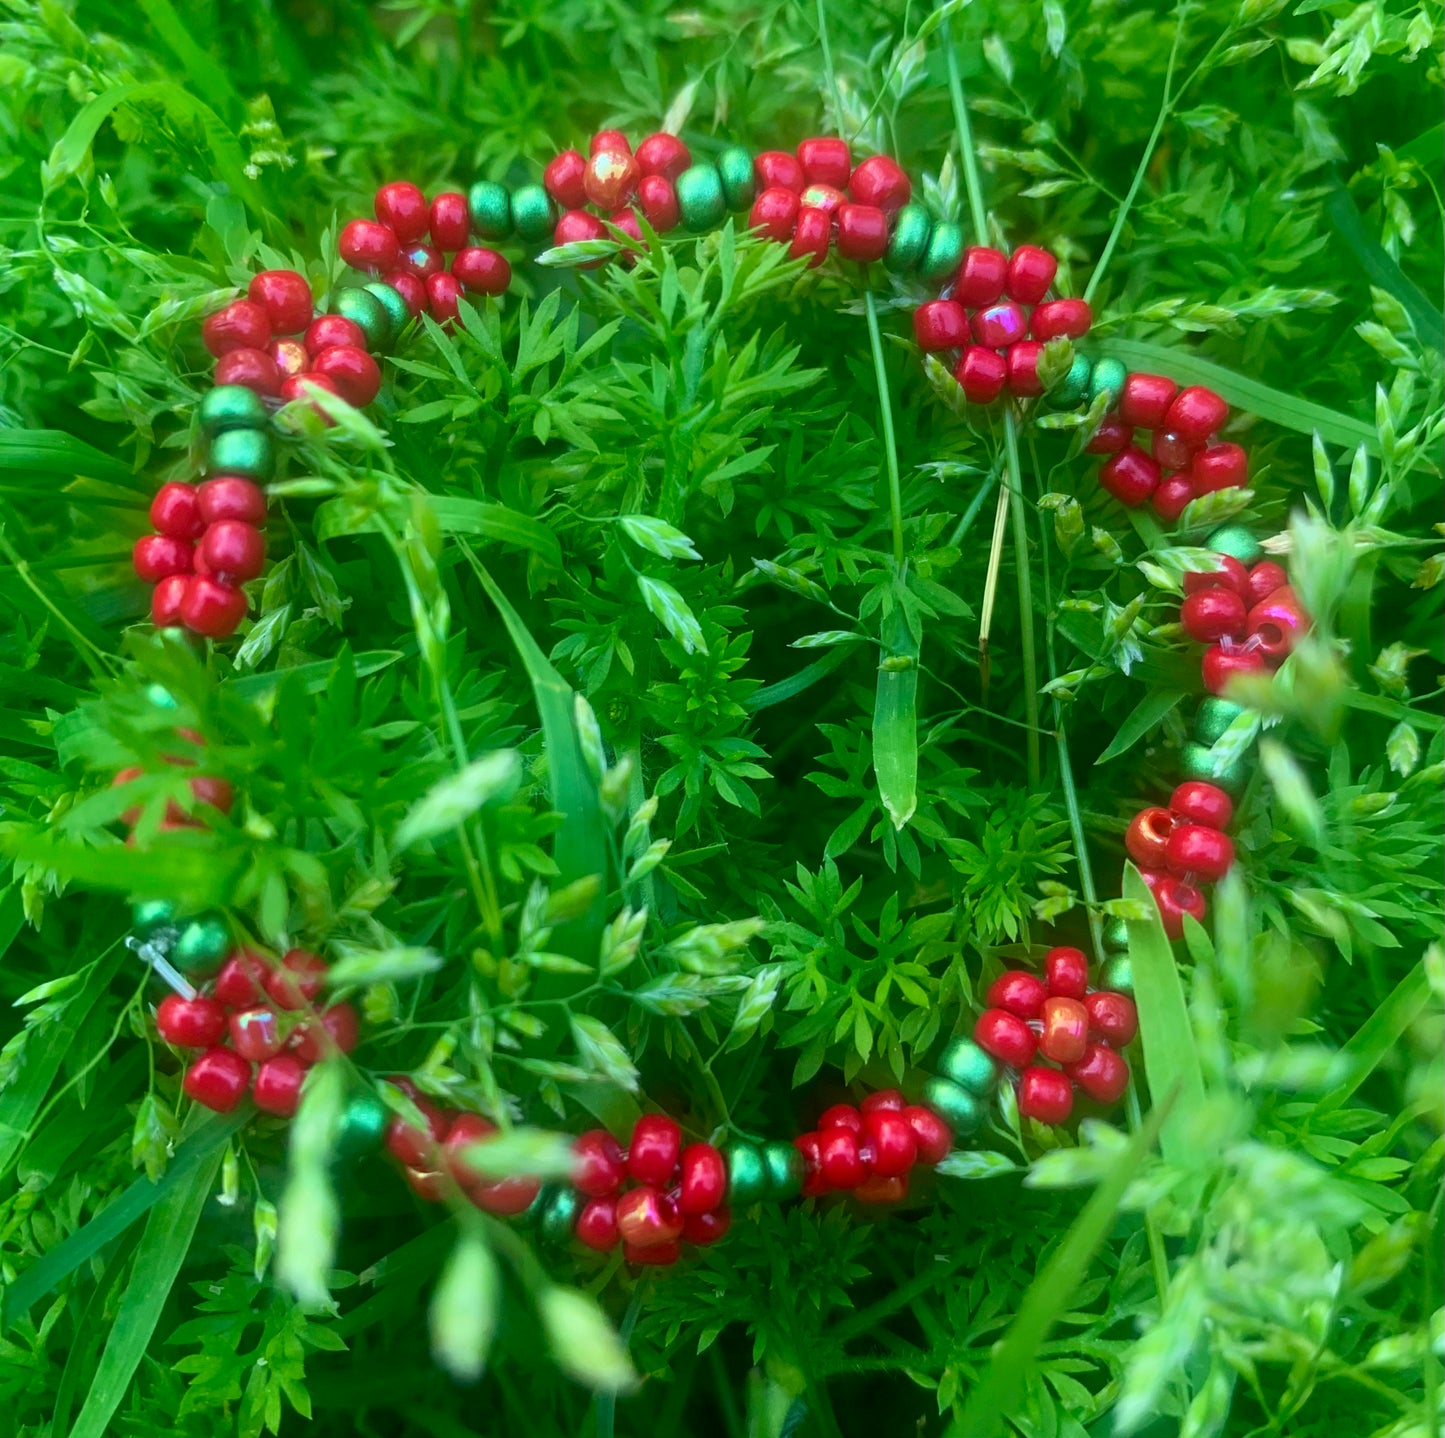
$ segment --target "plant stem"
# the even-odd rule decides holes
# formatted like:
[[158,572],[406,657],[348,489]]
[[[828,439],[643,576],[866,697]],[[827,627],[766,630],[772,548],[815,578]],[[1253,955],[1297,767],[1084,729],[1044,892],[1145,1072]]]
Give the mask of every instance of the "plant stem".
[[888,473],[894,561],[900,575],[904,565],[904,544],[900,478],[894,424],[874,294],[870,288],[865,294],[866,313],[880,403],[886,463]]
[[836,133],[842,135],[843,123],[841,97],[833,64],[827,25],[825,0],[816,0],[816,9],[819,39],[822,52],[825,78],[834,109],[834,125]]
[[1024,694],[1025,719],[1028,726],[1027,737],[1028,774],[1031,787],[1039,787],[1041,773],[1038,685],[1031,567],[1028,553],[1026,517],[1022,489],[1015,416],[1011,407],[1005,411],[1005,441],[1008,472],[1004,483],[1009,497],[1017,574]]
[[941,27],[952,107],[960,144],[961,159],[976,243],[985,246],[988,242],[987,219],[977,161],[949,20],[945,18]]

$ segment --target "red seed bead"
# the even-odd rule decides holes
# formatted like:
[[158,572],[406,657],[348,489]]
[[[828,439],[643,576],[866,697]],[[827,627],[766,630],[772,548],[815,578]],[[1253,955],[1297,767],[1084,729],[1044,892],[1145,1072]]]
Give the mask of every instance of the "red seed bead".
[[305,372],[309,365],[310,357],[301,341],[293,338],[274,340],[268,352],[283,380]]
[[913,327],[916,341],[925,352],[934,353],[949,349],[961,348],[968,343],[970,334],[968,315],[962,304],[952,298],[925,302],[913,313]]
[[602,1197],[617,1192],[626,1176],[626,1158],[620,1146],[610,1133],[603,1129],[593,1129],[583,1133],[573,1143],[574,1162],[573,1183],[580,1192],[589,1197]]
[[855,200],[866,205],[875,206],[891,217],[911,199],[911,184],[906,174],[896,162],[888,156],[877,155],[868,158],[855,167],[848,183],[849,190]]
[[216,385],[235,385],[245,387],[263,396],[274,397],[279,394],[282,376],[276,361],[264,348],[239,348],[229,351],[217,360],[212,374]]
[[1018,1093],[1018,1107],[1021,1115],[1047,1125],[1056,1125],[1065,1122],[1071,1114],[1073,1103],[1073,1087],[1066,1075],[1055,1069],[1032,1066],[1025,1069],[1020,1078]]
[[844,203],[837,210],[837,246],[839,254],[845,259],[865,263],[881,260],[887,251],[889,241],[889,229],[887,216],[882,208],[868,204]]
[[823,1179],[830,1188],[847,1190],[855,1187],[867,1177],[868,1170],[860,1153],[859,1137],[852,1129],[838,1127],[821,1130],[818,1135],[820,1171]]
[[864,1133],[872,1149],[870,1168],[873,1176],[898,1177],[907,1173],[917,1160],[917,1142],[911,1125],[900,1111],[880,1110],[864,1114]]
[[681,1257],[682,1250],[679,1242],[673,1241],[644,1247],[623,1242],[623,1257],[628,1263],[639,1266],[665,1267],[676,1263]]
[[294,1031],[288,1046],[298,1057],[308,1063],[316,1063],[337,1053],[348,1054],[354,1051],[359,1041],[359,1017],[352,1004],[344,1002],[324,1009],[318,1020],[308,1020]]
[[214,997],[227,1007],[244,1007],[257,1003],[262,997],[264,983],[271,967],[254,951],[243,949],[234,952],[224,963],[218,972],[213,985]]
[[285,404],[301,401],[329,428],[333,423],[332,419],[315,400],[308,387],[313,386],[340,399],[340,392],[335,382],[326,376],[309,372],[286,379],[282,384],[280,397]]
[[[607,238],[607,232],[600,219],[584,210],[572,208],[560,216],[554,228],[554,244],[561,245],[578,241]],[[604,262],[600,259],[582,267],[595,268]]]
[[958,272],[952,297],[961,304],[970,308],[983,308],[997,303],[1003,296],[1008,269],[1008,259],[1001,251],[990,247],[972,246],[965,250]]
[[461,249],[452,260],[451,271],[466,290],[497,296],[505,293],[511,282],[511,266],[504,256],[489,247],[474,246]]
[[303,340],[307,353],[314,358],[328,348],[341,346],[366,350],[366,337],[358,324],[342,315],[327,314],[317,317],[306,329]]
[[190,575],[176,574],[160,581],[153,590],[150,609],[152,623],[160,629],[181,623],[180,616],[190,582]]
[[283,1052],[260,1064],[253,1083],[252,1096],[256,1106],[264,1112],[283,1118],[293,1117],[298,1107],[302,1088],[309,1065],[293,1054]]
[[156,1011],[156,1029],[163,1041],[178,1047],[204,1049],[217,1045],[226,1031],[226,1014],[222,1004],[212,997],[198,996],[189,999],[174,993],[163,998]]
[[[458,192],[443,192],[434,197],[429,208],[429,227],[432,244],[443,253],[454,253],[468,246],[471,233],[471,217],[466,196]],[[393,261],[380,268],[391,268]]]
[[1293,649],[1298,639],[1309,627],[1309,621],[1292,588],[1287,585],[1276,590],[1248,612],[1247,623],[1250,641],[1270,664],[1279,664]]
[[418,275],[409,270],[397,270],[387,274],[382,281],[400,294],[412,318],[417,317],[425,307],[426,301],[425,283]]
[[1051,996],[1044,1004],[1039,1049],[1044,1056],[1060,1064],[1072,1063],[1082,1058],[1085,1050],[1089,1028],[1089,1015],[1084,1003],[1075,998]]
[[1211,446],[1195,454],[1190,467],[1196,490],[1200,495],[1246,484],[1248,463],[1245,451],[1238,444],[1225,443]]
[[[356,408],[363,408],[375,399],[380,387],[381,377],[376,361],[362,348],[338,344],[322,350],[313,361],[311,375],[329,379],[343,398]],[[435,283],[449,280],[455,286],[451,276],[433,276],[428,282],[429,295]]]
[[998,1009],[987,1009],[977,1020],[973,1035],[975,1042],[993,1057],[1013,1067],[1022,1068],[1030,1062],[1036,1051],[1036,1040],[1033,1032],[1025,1021],[1014,1014]]
[[1037,975],[1023,971],[1007,971],[994,980],[987,992],[986,1000],[988,1007],[1003,1010],[1026,1020],[1038,1018],[1049,992],[1047,985]]
[[975,344],[964,351],[954,371],[954,376],[963,390],[965,397],[970,403],[989,404],[997,399],[1003,388],[1007,375],[1006,362],[1003,357],[990,349]]
[[727,1167],[720,1152],[710,1143],[694,1143],[685,1148],[681,1155],[681,1175],[678,1205],[683,1215],[706,1213],[718,1207],[726,1197],[728,1182]]
[[821,1162],[821,1134],[816,1131],[797,1136],[792,1142],[804,1159],[804,1177],[801,1192],[803,1197],[817,1197],[829,1192],[829,1186],[822,1173]]
[[661,1187],[670,1183],[677,1165],[681,1148],[681,1128],[672,1118],[660,1114],[645,1114],[636,1121],[631,1138],[627,1163],[628,1172],[635,1182]]
[[409,1186],[419,1197],[429,1202],[441,1202],[447,1195],[449,1188],[447,1176],[439,1171],[424,1170],[408,1166],[404,1170],[404,1175]]
[[[129,766],[116,773],[111,782],[111,787],[122,787],[141,777],[145,772],[140,766]],[[127,825],[134,825],[142,812],[140,806],[132,806],[121,812],[120,820]]]
[[467,1156],[468,1150],[475,1145],[492,1139],[497,1132],[496,1125],[479,1114],[466,1112],[455,1115],[447,1127],[441,1143],[441,1163],[462,1188],[487,1182],[486,1176],[474,1166]]
[[1215,785],[1202,781],[1187,781],[1177,786],[1169,800],[1169,809],[1178,818],[1223,831],[1227,828],[1233,813],[1233,803],[1229,795]]
[[682,1216],[671,1197],[649,1184],[644,1184],[621,1195],[616,1202],[616,1220],[623,1242],[635,1248],[647,1248],[673,1243],[681,1236],[683,1229]]
[[799,200],[796,192],[779,186],[774,186],[762,191],[756,198],[749,215],[749,228],[759,231],[763,237],[780,242],[791,239],[799,208]]
[[578,210],[587,202],[584,181],[587,160],[576,149],[569,149],[557,155],[546,167],[543,176],[544,186],[553,199],[565,210]]
[[446,267],[442,253],[434,246],[429,243],[419,241],[403,249],[400,258],[400,268],[424,281],[432,275],[442,272]]
[[863,1127],[862,1113],[859,1109],[849,1104],[836,1104],[825,1110],[818,1119],[817,1129],[820,1133],[835,1128],[844,1128],[856,1134],[861,1134]]
[[676,228],[681,218],[680,206],[673,183],[662,175],[649,174],[642,177],[637,188],[637,206],[655,232],[662,235]]
[[754,173],[757,186],[760,191],[772,188],[784,188],[800,194],[806,182],[803,168],[798,158],[789,152],[777,151],[764,151],[754,157]]
[[1183,934],[1183,917],[1185,913],[1192,914],[1200,923],[1204,919],[1207,908],[1203,894],[1195,887],[1183,880],[1170,876],[1166,876],[1153,886],[1153,893],[1163,921],[1163,926],[1167,936],[1172,940],[1179,940]]
[[195,496],[198,518],[203,526],[226,520],[235,520],[259,526],[264,522],[266,515],[266,501],[263,491],[249,479],[230,476],[217,476],[203,482],[197,487]]
[[574,1225],[574,1232],[579,1242],[589,1249],[599,1252],[606,1252],[616,1247],[620,1240],[616,1209],[618,1201],[612,1196],[596,1196],[582,1206]]
[[1119,501],[1129,507],[1136,507],[1146,502],[1158,486],[1160,473],[1157,463],[1141,449],[1132,446],[1114,455],[1101,466],[1099,478],[1102,486]]
[[1183,601],[1180,615],[1182,624],[1187,634],[1198,642],[1213,643],[1227,637],[1238,640],[1243,638],[1246,632],[1246,608],[1243,600],[1233,590],[1216,587],[1188,595]]
[[659,132],[645,138],[636,149],[635,157],[642,176],[658,176],[672,183],[692,165],[692,159],[688,146],[675,135],[665,132]]
[[269,971],[265,983],[267,994],[281,1009],[296,1010],[318,997],[324,987],[327,970],[326,961],[312,951],[294,947],[285,953],[279,966]]
[[1045,341],[1062,336],[1079,338],[1087,334],[1092,324],[1092,312],[1087,300],[1069,298],[1037,304],[1030,317],[1030,332],[1036,340]]
[[1114,414],[1105,416],[1095,433],[1085,446],[1085,452],[1093,454],[1116,454],[1132,445],[1134,436],[1133,427],[1124,423],[1120,417]]
[[584,190],[588,201],[599,208],[610,211],[619,208],[630,200],[641,173],[637,162],[630,153],[610,150],[594,151],[584,170]]
[[732,1223],[731,1210],[726,1207],[718,1207],[708,1212],[684,1215],[683,1239],[700,1247],[706,1247],[719,1241],[727,1235]]
[[1082,1060],[1066,1069],[1068,1076],[1089,1098],[1104,1104],[1116,1104],[1128,1087],[1129,1069],[1124,1059],[1111,1048],[1103,1044],[1094,1043],[1089,1045]]
[[1219,645],[1214,645],[1205,651],[1201,663],[1201,672],[1205,687],[1211,694],[1222,695],[1233,677],[1239,674],[1268,673],[1269,666],[1264,655],[1256,650],[1236,648],[1226,649]]
[[1048,951],[1045,961],[1045,973],[1048,989],[1051,996],[1081,999],[1087,991],[1088,979],[1088,961],[1086,955],[1076,947],[1066,946],[1056,946]]
[[593,158],[604,152],[615,152],[628,156],[632,156],[632,147],[625,133],[616,129],[605,129],[595,133],[592,137],[589,146],[589,153]]
[[242,348],[263,349],[271,340],[271,324],[267,311],[263,306],[248,299],[234,301],[206,319],[202,326],[202,337],[204,345],[211,354],[218,358],[233,350]]
[[847,197],[844,191],[833,186],[822,184],[809,184],[803,191],[800,197],[800,206],[821,209],[834,218],[843,204],[847,202]]
[[900,1090],[890,1088],[876,1091],[866,1096],[859,1104],[860,1114],[864,1116],[874,1112],[902,1112],[906,1106],[906,1102]]
[[1038,362],[1043,345],[1035,340],[1022,340],[1011,345],[1006,352],[1006,384],[1011,394],[1023,398],[1039,397],[1043,392],[1043,385],[1038,374]]
[[247,1092],[251,1079],[251,1064],[230,1048],[215,1047],[206,1051],[189,1066],[183,1080],[183,1091],[198,1104],[217,1112],[226,1113],[235,1109]]
[[344,226],[338,239],[338,250],[344,261],[353,268],[374,273],[388,270],[395,266],[400,254],[400,243],[395,233],[385,225],[372,220],[356,219]]
[[1009,296],[1020,304],[1037,305],[1042,301],[1057,273],[1058,262],[1050,252],[1034,246],[1024,245],[1014,250],[1007,263],[1005,287]]
[[228,1024],[231,1045],[242,1057],[250,1061],[265,1060],[280,1052],[285,1045],[278,1017],[272,1009],[264,1005],[256,1006],[234,1012],[229,1016]]
[[911,1105],[903,1109],[902,1116],[912,1130],[915,1139],[918,1162],[931,1166],[940,1162],[950,1152],[952,1144],[952,1134],[948,1125],[928,1108],[917,1105]]
[[843,191],[848,186],[852,172],[851,155],[847,142],[836,136],[804,139],[797,147],[797,154],[806,182],[812,184],[825,184]]
[[275,336],[294,335],[304,330],[313,317],[313,298],[309,282],[302,274],[291,270],[271,270],[261,272],[252,278],[248,287],[248,299],[266,312],[271,334]]
[[234,583],[248,581],[261,573],[265,559],[265,541],[260,531],[251,524],[235,520],[221,520],[207,528],[199,546],[201,556],[207,573]]
[[1028,331],[1028,322],[1021,308],[1011,301],[1004,301],[978,311],[972,318],[972,334],[978,344],[994,350],[1002,349],[1024,338]]
[[788,254],[790,258],[808,257],[808,268],[816,268],[827,256],[832,230],[832,217],[826,210],[810,206],[802,206],[799,210]]
[[1185,388],[1173,399],[1164,417],[1164,427],[1196,446],[1204,444],[1213,433],[1219,429],[1228,416],[1228,406],[1221,396],[1206,387],[1196,385]]
[[1087,996],[1083,1003],[1088,1016],[1090,1037],[1122,1049],[1132,1042],[1138,1031],[1138,1016],[1135,1001],[1126,994],[1110,991],[1098,991]]
[[1165,808],[1152,806],[1137,813],[1126,831],[1125,846],[1130,858],[1142,868],[1160,869],[1163,865],[1166,846],[1174,824],[1174,816]]
[[142,536],[134,543],[132,553],[134,570],[141,580],[154,584],[173,575],[187,574],[192,570],[193,547],[189,541],[162,534]]
[[854,1189],[854,1198],[860,1202],[872,1204],[890,1204],[900,1202],[908,1195],[908,1181],[906,1175],[888,1176],[873,1174]]
[[244,591],[207,576],[195,575],[190,580],[180,606],[179,618],[186,627],[201,636],[216,639],[225,638],[232,634],[245,616],[247,601]]
[[188,786],[198,803],[206,804],[228,814],[233,804],[233,789],[229,782],[214,776],[199,776],[188,781]]
[[428,309],[432,317],[440,324],[449,326],[457,320],[459,314],[458,303],[462,296],[461,287],[455,276],[448,273],[437,273],[427,276],[426,283]]
[[1142,373],[1129,373],[1126,378],[1118,402],[1119,413],[1125,422],[1136,427],[1154,430],[1164,427],[1165,416],[1178,390],[1176,383],[1166,377]]
[[1186,472],[1165,476],[1151,498],[1152,507],[1161,520],[1168,524],[1175,523],[1195,496],[1192,482]]
[[467,1196],[479,1209],[500,1216],[515,1216],[526,1211],[536,1199],[541,1187],[540,1179],[529,1175],[510,1175],[493,1182],[475,1185],[467,1190]]
[[1200,824],[1185,823],[1176,827],[1170,836],[1166,849],[1166,863],[1169,869],[1179,877],[1191,877],[1207,882],[1215,882],[1224,876],[1234,861],[1234,848],[1231,839],[1219,830]]
[[1191,465],[1195,449],[1180,436],[1168,430],[1158,430],[1153,433],[1151,445],[1151,452],[1163,469],[1170,470],[1184,470]]
[[409,244],[426,237],[430,223],[430,215],[424,192],[415,184],[399,181],[389,183],[378,189],[374,198],[374,213],[377,221],[391,230],[401,244]]
[[1248,571],[1247,582],[1247,592],[1243,595],[1251,608],[1264,600],[1289,583],[1287,574],[1283,567],[1272,561],[1265,560],[1256,564]]
[[449,1118],[440,1108],[425,1097],[413,1092],[408,1095],[423,1118],[424,1126],[419,1128],[399,1114],[392,1114],[386,1132],[385,1144],[388,1151],[401,1162],[409,1167],[430,1169],[438,1162],[437,1149],[449,1127]]
[[[631,205],[612,213],[608,218],[608,223],[620,230],[640,246],[642,241],[642,233],[636,211]],[[635,255],[626,252],[623,257],[627,263],[635,263]]]
[[1242,563],[1231,556],[1215,555],[1216,559],[1223,561],[1223,568],[1213,571],[1190,571],[1183,574],[1183,589],[1186,596],[1216,588],[1230,590],[1240,595],[1243,599],[1248,599],[1248,573]]

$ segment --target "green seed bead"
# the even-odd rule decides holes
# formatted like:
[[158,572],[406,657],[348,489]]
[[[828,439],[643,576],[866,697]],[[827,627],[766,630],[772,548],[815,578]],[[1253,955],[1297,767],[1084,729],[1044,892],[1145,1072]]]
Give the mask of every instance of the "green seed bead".
[[703,161],[683,172],[676,182],[677,197],[684,226],[694,232],[706,231],[721,223],[727,212],[727,202],[721,175],[714,165]]
[[1091,360],[1077,353],[1066,376],[1047,396],[1049,403],[1056,408],[1065,409],[1077,406],[1084,398],[1088,391],[1093,366]]
[[469,190],[468,198],[473,230],[481,238],[489,240],[503,240],[510,236],[513,230],[512,203],[507,189],[501,184],[490,181],[477,181]]
[[775,1141],[763,1145],[762,1158],[767,1174],[767,1197],[777,1202],[797,1197],[801,1190],[805,1172],[802,1154],[789,1142]]
[[1247,528],[1238,524],[1225,524],[1211,533],[1206,541],[1206,547],[1215,552],[1233,557],[1246,566],[1252,566],[1264,556],[1263,548]]
[[132,922],[135,929],[143,935],[172,922],[176,914],[176,906],[173,901],[164,899],[150,899],[132,903]]
[[931,280],[940,280],[954,273],[960,264],[963,251],[963,232],[958,224],[950,222],[940,222],[934,225],[920,268],[923,278]]
[[1131,960],[1127,954],[1119,954],[1108,960],[1101,971],[1100,978],[1100,986],[1105,989],[1133,995],[1134,987]]
[[1116,406],[1128,374],[1126,367],[1119,359],[1105,358],[1097,361],[1094,365],[1087,392],[1091,404],[1102,393],[1108,392],[1110,407]]
[[517,189],[511,197],[511,214],[517,233],[522,240],[530,244],[537,244],[551,238],[556,217],[552,202],[544,187],[539,184],[528,184]]
[[939,1070],[941,1075],[974,1094],[986,1097],[994,1091],[998,1076],[998,1067],[994,1059],[970,1038],[958,1038],[948,1045],[939,1059]]
[[726,148],[718,157],[717,168],[728,208],[735,211],[750,207],[755,197],[756,187],[753,158],[748,150],[740,146]]
[[364,290],[375,298],[385,311],[390,323],[390,335],[388,346],[393,345],[411,322],[412,317],[405,300],[400,293],[388,284],[380,281],[374,281],[363,286]]
[[568,1184],[545,1188],[531,1207],[537,1209],[538,1230],[544,1241],[560,1247],[569,1243],[573,1235],[577,1216],[582,1206],[582,1196]]
[[183,928],[170,956],[177,968],[186,973],[198,973],[205,972],[219,965],[229,952],[232,946],[229,930],[224,920],[217,916],[204,916],[191,921]]
[[369,352],[376,354],[384,352],[389,348],[394,337],[391,315],[378,297],[363,287],[343,288],[333,294],[331,305],[331,311],[357,324],[365,335]]
[[923,1095],[924,1103],[953,1130],[955,1137],[965,1136],[977,1130],[987,1117],[985,1101],[946,1077],[931,1077],[925,1083]]
[[1209,746],[1194,742],[1184,744],[1180,758],[1180,771],[1183,779],[1210,782],[1233,796],[1237,796],[1243,789],[1248,779],[1246,756],[1241,755],[1231,763],[1220,763]]
[[728,1189],[729,1204],[738,1207],[758,1201],[767,1194],[769,1187],[769,1171],[762,1153],[757,1146],[747,1143],[736,1143],[729,1146],[725,1152],[729,1178]]
[[333,1152],[339,1159],[350,1160],[375,1152],[381,1146],[389,1118],[389,1110],[376,1094],[370,1091],[355,1093],[348,1098],[337,1125]]
[[174,697],[164,686],[156,683],[147,686],[145,693],[147,700],[158,709],[173,710],[177,708],[177,702]]
[[257,428],[227,430],[216,435],[211,442],[207,468],[208,473],[240,476],[258,481],[269,480],[274,475],[276,455],[274,443],[269,431]]
[[1194,737],[1201,745],[1212,746],[1230,728],[1236,718],[1245,712],[1243,707],[1219,696],[1210,695],[1201,702],[1194,721]]
[[910,271],[918,266],[927,251],[932,231],[932,221],[926,209],[921,204],[910,204],[903,207],[897,215],[885,259],[888,268],[896,272]]
[[1127,949],[1129,941],[1127,923],[1123,918],[1113,918],[1106,926],[1104,930],[1104,942],[1106,947],[1113,949]]
[[260,396],[251,389],[238,385],[220,385],[209,390],[203,398],[199,408],[199,420],[202,431],[210,437],[228,430],[264,428],[268,422],[268,413]]

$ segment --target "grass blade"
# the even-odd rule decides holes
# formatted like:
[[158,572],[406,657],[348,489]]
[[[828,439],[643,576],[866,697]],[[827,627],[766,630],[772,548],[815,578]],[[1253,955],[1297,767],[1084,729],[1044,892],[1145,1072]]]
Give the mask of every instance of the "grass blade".
[[[882,623],[883,656],[878,673],[873,726],[873,762],[881,801],[896,829],[902,830],[912,816],[917,806],[917,701],[920,643],[911,630],[901,607],[897,605]],[[887,668],[891,660],[903,667]]]
[[1358,1088],[1386,1055],[1392,1051],[1423,1010],[1430,997],[1430,985],[1426,965],[1423,961],[1413,967],[1338,1053],[1346,1075],[1342,1083],[1325,1097],[1318,1106],[1316,1113],[1329,1112],[1341,1106]]
[[786,701],[801,693],[839,667],[856,652],[854,646],[838,645],[793,675],[757,690],[743,703],[748,712],[756,712]]
[[216,98],[222,105],[226,119],[234,126],[245,120],[245,105],[227,70],[196,42],[170,0],[138,0],[139,6],[155,31],[184,67],[195,90],[200,94]]
[[142,482],[128,465],[63,431],[45,430],[0,430],[0,471],[14,471],[71,477],[83,475],[135,488]]
[[[562,568],[563,560],[561,545],[552,529],[540,520],[504,505],[461,497],[424,494],[423,498],[442,534],[474,536],[534,552],[546,559],[553,568]],[[317,538],[325,540],[347,534],[381,531],[377,515],[360,512],[348,499],[330,500],[318,509],[316,517]]]
[[1169,714],[1186,696],[1181,690],[1155,690],[1145,695],[1120,727],[1114,738],[1095,761],[1096,765],[1105,763],[1127,752]]

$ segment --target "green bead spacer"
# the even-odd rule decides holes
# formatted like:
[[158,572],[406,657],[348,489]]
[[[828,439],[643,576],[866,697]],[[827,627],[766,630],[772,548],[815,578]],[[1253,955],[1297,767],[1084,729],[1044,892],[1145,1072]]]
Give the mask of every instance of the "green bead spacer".
[[684,226],[694,232],[706,231],[721,223],[727,212],[727,203],[722,180],[717,168],[710,163],[704,162],[692,166],[679,177],[675,189]]
[[173,901],[164,899],[150,899],[132,903],[132,923],[134,928],[143,935],[174,921],[176,914],[176,905]]
[[929,280],[940,280],[954,273],[961,262],[963,250],[963,234],[960,226],[952,222],[939,222],[933,228],[920,266],[923,277]]
[[574,1234],[576,1219],[583,1205],[582,1195],[568,1184],[544,1188],[528,1212],[534,1207],[537,1211],[538,1231],[545,1242],[561,1247],[569,1243]]
[[198,973],[207,971],[219,965],[232,948],[230,932],[224,920],[217,916],[204,916],[188,922],[182,930],[170,955],[172,962],[184,973]]
[[749,1143],[738,1143],[729,1146],[725,1153],[728,1171],[728,1199],[732,1206],[741,1206],[757,1202],[765,1196],[769,1187],[769,1171],[762,1153],[757,1146]]
[[333,294],[330,311],[357,324],[366,338],[368,351],[374,355],[383,352],[391,346],[394,334],[390,313],[377,296],[362,286],[339,289]]
[[238,385],[219,385],[207,392],[199,405],[199,420],[202,431],[208,436],[214,436],[228,430],[264,428],[268,421],[268,413],[260,396],[251,389]]
[[1114,949],[1127,949],[1129,941],[1127,923],[1123,918],[1114,918],[1106,925],[1103,935],[1105,946]]
[[920,264],[928,248],[932,231],[932,221],[926,209],[920,204],[910,204],[903,207],[898,213],[885,257],[885,264],[891,271],[904,272],[912,270]]
[[1231,763],[1220,763],[1209,746],[1195,742],[1184,744],[1180,758],[1180,770],[1182,778],[1212,783],[1232,796],[1237,796],[1243,789],[1249,777],[1243,754]]
[[752,205],[756,192],[756,184],[753,157],[748,150],[740,146],[733,146],[724,150],[718,157],[717,166],[727,206],[731,210],[741,210]]
[[998,1067],[994,1059],[971,1038],[957,1038],[946,1047],[939,1061],[939,1074],[961,1087],[981,1097],[986,1097],[994,1091],[998,1076]]
[[1247,566],[1257,563],[1264,556],[1263,548],[1247,528],[1238,524],[1225,524],[1211,533],[1206,541],[1206,547],[1214,552],[1230,556]]
[[517,189],[511,197],[511,214],[518,236],[528,244],[538,244],[550,238],[553,232],[556,218],[552,200],[541,184],[528,184]]
[[513,230],[512,202],[506,187],[493,181],[478,181],[469,189],[468,200],[473,230],[478,237],[489,240],[502,240],[508,238]]
[[1127,369],[1121,361],[1113,358],[1105,358],[1097,361],[1094,365],[1087,392],[1087,396],[1091,403],[1102,393],[1106,392],[1110,395],[1109,404],[1111,408],[1117,405],[1127,376]]
[[762,1157],[767,1176],[767,1197],[778,1202],[796,1197],[800,1194],[805,1174],[803,1156],[793,1144],[781,1141],[772,1141],[763,1146]]
[[374,1092],[367,1091],[354,1094],[348,1098],[337,1124],[334,1142],[335,1157],[344,1160],[355,1159],[375,1152],[382,1144],[389,1118],[389,1109]]
[[1222,697],[1210,695],[1201,702],[1194,721],[1194,736],[1196,741],[1205,746],[1212,746],[1232,725],[1235,720],[1246,711],[1243,707]]
[[387,314],[390,324],[390,336],[387,344],[393,346],[411,322],[412,316],[405,300],[399,292],[390,285],[380,281],[372,281],[362,288],[375,298]]
[[1119,954],[1108,960],[1101,971],[1100,978],[1100,987],[1107,990],[1133,995],[1134,986],[1131,960],[1127,954]]
[[240,476],[258,481],[269,480],[274,475],[276,457],[274,443],[269,432],[256,428],[228,430],[218,434],[211,441],[207,470],[208,474]]
[[986,1116],[986,1106],[983,1099],[949,1079],[935,1076],[928,1079],[924,1087],[923,1096],[924,1103],[951,1128],[956,1137],[968,1135],[980,1128]]
[[1077,353],[1066,376],[1047,396],[1049,403],[1056,408],[1064,409],[1076,407],[1087,395],[1093,367],[1091,360]]

